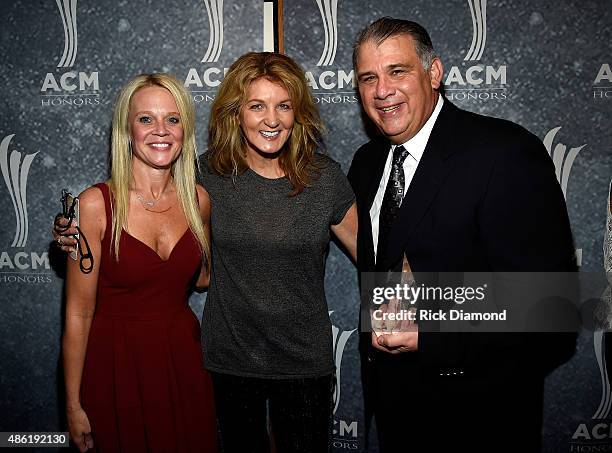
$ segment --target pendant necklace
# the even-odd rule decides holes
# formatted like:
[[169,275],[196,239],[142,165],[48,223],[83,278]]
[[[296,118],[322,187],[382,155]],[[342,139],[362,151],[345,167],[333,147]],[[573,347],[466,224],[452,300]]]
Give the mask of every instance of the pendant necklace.
[[172,208],[170,205],[167,209],[159,211],[151,209],[154,208],[158,200],[145,200],[143,196],[139,193],[135,191],[136,197],[146,211],[156,213],[162,213],[166,212]]

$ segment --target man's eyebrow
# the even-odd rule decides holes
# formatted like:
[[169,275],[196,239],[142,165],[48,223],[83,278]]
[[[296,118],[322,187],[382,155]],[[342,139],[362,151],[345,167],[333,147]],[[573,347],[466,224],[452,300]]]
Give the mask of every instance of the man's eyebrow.
[[374,73],[373,71],[369,70],[364,70],[366,71],[358,72],[357,73],[357,78],[361,77],[365,75],[373,75]]
[[390,64],[385,68],[389,70],[398,69],[408,69],[412,67],[412,65],[404,63],[392,63],[394,64]]

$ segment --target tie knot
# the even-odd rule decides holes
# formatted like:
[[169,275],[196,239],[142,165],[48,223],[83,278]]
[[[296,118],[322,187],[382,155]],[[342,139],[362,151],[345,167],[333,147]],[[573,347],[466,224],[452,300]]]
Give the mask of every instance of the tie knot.
[[401,166],[409,154],[408,149],[407,151],[403,145],[398,145],[400,146],[396,146],[393,152],[393,160],[392,162],[393,166]]

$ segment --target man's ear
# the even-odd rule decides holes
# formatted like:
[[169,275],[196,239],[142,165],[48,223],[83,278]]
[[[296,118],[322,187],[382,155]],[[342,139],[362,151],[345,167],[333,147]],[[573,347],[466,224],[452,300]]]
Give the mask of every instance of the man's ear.
[[441,60],[437,57],[435,57],[430,65],[429,74],[431,82],[431,85],[434,90],[438,90],[442,82],[443,72],[443,66]]

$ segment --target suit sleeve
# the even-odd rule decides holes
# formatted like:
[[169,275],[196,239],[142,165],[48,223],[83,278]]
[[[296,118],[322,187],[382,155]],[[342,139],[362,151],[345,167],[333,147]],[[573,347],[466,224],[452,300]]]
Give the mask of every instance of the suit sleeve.
[[[487,259],[493,272],[516,272],[518,278],[542,272],[563,276],[576,271],[574,246],[564,197],[556,177],[553,163],[541,141],[529,133],[523,133],[519,145],[501,153],[494,166],[478,217]],[[515,359],[508,362],[526,363],[547,373],[569,359],[574,354],[576,337],[574,333],[531,332],[500,335],[495,333],[491,338],[499,337],[492,343],[502,351],[493,351],[476,347],[474,352],[501,359]],[[560,319],[567,313],[566,301],[559,299],[547,303],[548,316]],[[515,293],[511,288],[507,293],[498,295],[502,299],[507,298],[511,308],[525,301],[522,297],[527,291]],[[529,278],[524,283],[526,288],[534,281]],[[509,286],[502,286],[501,292],[505,292]],[[547,285],[555,285],[554,277]],[[471,357],[477,361],[483,357]]]
[[493,271],[542,272],[567,272],[575,270],[573,242],[564,197],[555,175],[554,166],[543,145],[537,138],[529,134],[513,149],[503,150],[496,161],[478,215],[479,226],[490,267]]
[[[520,129],[514,146],[506,146],[500,151],[492,170],[484,196],[478,210],[478,226],[489,267],[494,273],[512,272],[513,278],[519,278],[511,285],[498,284],[496,298],[503,303],[507,301],[510,311],[518,309],[518,304],[529,303],[521,296],[527,294],[528,280],[520,281],[523,277],[539,272],[575,272],[574,247],[564,197],[555,175],[554,166],[543,145],[536,137]],[[465,339],[465,359],[469,363],[487,366],[493,361],[504,367],[522,367],[547,373],[571,357],[574,353],[576,335],[572,333],[517,332],[504,334],[497,333],[468,335]],[[564,308],[560,300],[547,306],[557,312],[549,314],[556,317]],[[523,291],[516,290],[517,286],[523,285]]]
[[[512,273],[513,277],[539,272],[572,272],[576,270],[572,237],[564,197],[556,178],[553,164],[544,147],[537,137],[515,126],[512,136],[505,142],[500,141],[495,151],[497,155],[488,175],[484,192],[476,210],[477,227],[488,268],[495,273]],[[576,335],[572,333],[518,333],[476,333],[423,335],[423,343],[419,338],[419,348],[426,362],[442,367],[463,367],[481,369],[505,368],[510,370],[534,367],[547,374],[574,354]],[[500,286],[501,298],[510,302],[510,308],[525,302]],[[547,306],[561,310],[565,307],[553,304]]]

